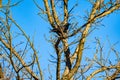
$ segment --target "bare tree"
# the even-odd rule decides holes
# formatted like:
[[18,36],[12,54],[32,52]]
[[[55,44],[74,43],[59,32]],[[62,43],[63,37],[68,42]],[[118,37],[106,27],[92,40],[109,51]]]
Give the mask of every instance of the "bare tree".
[[[78,72],[81,65],[81,63],[83,52],[85,46],[86,40],[86,38],[90,31],[91,31],[92,25],[96,23],[96,21],[102,18],[102,19],[106,16],[119,9],[120,5],[118,0],[116,1],[108,0],[110,1],[98,0],[88,0],[91,2],[92,6],[92,8],[88,15],[86,23],[81,26],[77,25],[78,23],[79,22],[71,23],[70,20],[72,16],[71,17],[71,12],[75,7],[78,4],[75,4],[69,11],[68,7],[69,5],[68,0],[59,0],[61,1],[53,0],[44,0],[44,4],[45,10],[39,6],[35,0],[34,1],[35,3],[42,13],[46,14],[49,22],[51,26],[51,32],[53,33],[53,37],[52,40],[51,40],[56,52],[57,58],[56,76],[57,80],[68,80],[73,79],[73,78],[77,72]],[[64,59],[65,65],[66,63],[64,70],[62,74],[60,74],[61,68],[61,57],[63,53],[65,55]],[[86,79],[89,80],[94,76],[93,75],[93,74],[97,74],[100,71],[105,71],[108,67],[105,66],[106,69],[104,69],[104,67],[99,70],[97,70]],[[78,45],[74,46],[75,47],[76,47],[74,52],[72,53],[71,49],[70,48],[71,44],[73,44],[73,43]],[[72,40],[70,39],[75,36],[76,36],[80,37],[72,41],[74,42],[69,43],[68,40]],[[57,6],[57,3],[60,3],[58,2],[63,3],[59,6]],[[61,14],[60,11],[58,9],[58,8],[62,8]],[[95,73],[96,71],[97,73]]]
[[[27,79],[33,79],[37,80],[40,79],[42,80],[43,77],[42,74],[40,67],[40,64],[38,60],[38,55],[36,50],[34,46],[34,44],[22,29],[15,21],[12,17],[10,10],[10,8],[18,5],[21,1],[17,2],[18,3],[11,4],[11,0],[8,0],[7,4],[3,6],[4,8],[5,9],[1,10],[2,16],[0,18],[1,25],[0,26],[0,46],[2,50],[1,53],[2,51],[4,56],[5,55],[3,59],[4,60],[6,61],[6,64],[3,65],[7,67],[5,68],[8,68],[6,72],[12,67],[14,69],[11,69],[10,74],[7,74],[10,76],[6,76],[13,79],[16,78],[16,80]],[[25,42],[23,41],[18,42],[18,44],[16,44],[15,45],[14,40],[17,40],[18,37],[21,37],[19,36],[24,37]],[[13,28],[13,24],[18,28],[18,32],[13,32],[11,29]],[[34,65],[35,66],[37,67],[34,67],[38,70],[39,74],[35,74],[37,73],[33,70]],[[29,60],[31,61],[26,61],[27,56],[29,56]],[[24,48],[20,49],[20,47],[21,47],[24,46]],[[19,48],[19,50],[16,49]],[[2,0],[1,1],[2,3]],[[1,54],[2,56],[2,53]],[[15,73],[17,74],[14,74]]]
[[[55,50],[56,56],[56,66],[57,64],[56,71],[56,80],[75,80],[79,79],[84,80],[91,80],[92,78],[96,78],[95,75],[99,75],[99,73],[103,73],[104,71],[105,77],[104,75],[97,77],[99,78],[101,77],[107,80],[113,80],[119,78],[120,68],[120,64],[119,60],[118,61],[117,63],[113,65],[109,59],[109,52],[107,58],[103,55],[103,47],[99,39],[96,38],[96,45],[99,45],[96,47],[96,51],[92,59],[86,58],[87,60],[86,61],[87,65],[81,63],[83,56],[85,48],[86,39],[92,31],[93,29],[93,25],[95,25],[102,19],[115,11],[118,11],[120,7],[120,1],[118,0],[107,0],[109,1],[101,0],[88,0],[92,5],[92,9],[88,12],[88,16],[86,18],[86,22],[82,25],[80,27],[79,22],[72,22],[71,18],[72,19],[75,15],[72,15],[72,12],[78,4],[76,1],[76,3],[71,9],[67,8],[69,7],[69,0],[43,0],[44,5],[45,9],[40,6],[39,5],[36,0],[33,0],[36,6],[39,8],[40,12],[39,14],[43,19],[47,19],[50,25],[51,25],[50,32],[52,35],[50,38],[50,42],[51,42]],[[2,6],[2,0],[0,0],[0,9],[1,7],[0,13],[4,16],[0,16],[0,46],[3,62],[5,67],[8,68],[6,71],[4,70],[4,76],[6,78],[19,80],[24,79],[44,80],[42,71],[41,70],[39,61],[38,56],[39,58],[37,51],[34,46],[34,44],[21,27],[15,21],[12,17],[11,13],[10,8],[13,7],[17,6],[21,1],[17,2],[18,3],[11,4],[11,0],[8,0],[7,4]],[[119,58],[119,53],[114,47],[114,45],[110,45],[110,51],[111,51],[115,54],[117,59]],[[22,37],[25,41],[21,41],[16,44],[15,41]],[[12,31],[13,25],[13,23],[18,30],[18,32]],[[10,73],[8,77],[6,73],[5,75],[5,72],[9,71]],[[28,57],[29,55],[30,61],[24,59]],[[71,49],[72,46],[74,46],[74,50]],[[84,67],[81,66],[84,65]],[[94,69],[96,70],[91,70]],[[112,70],[112,75],[111,73]],[[90,74],[85,74],[88,73]],[[45,18],[44,17],[45,14]]]

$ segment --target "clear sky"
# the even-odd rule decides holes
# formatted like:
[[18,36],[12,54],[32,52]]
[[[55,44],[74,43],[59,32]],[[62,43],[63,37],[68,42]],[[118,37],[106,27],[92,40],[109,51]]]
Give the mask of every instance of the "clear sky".
[[[49,31],[50,25],[44,20],[39,16],[37,14],[39,11],[37,7],[34,4],[32,0],[24,0],[17,6],[12,8],[12,15],[13,17],[16,21],[24,30],[28,35],[32,37],[33,36],[35,35],[34,42],[35,40],[35,46],[39,51],[40,58],[39,58],[41,66],[45,74],[46,69],[48,69],[48,64],[52,64],[47,62],[49,62],[48,59],[51,59],[49,54],[52,53],[54,53],[54,50],[52,50],[51,44],[49,44],[45,38],[45,35],[49,40]],[[97,37],[101,39],[104,43],[104,41],[107,42],[107,36],[111,43],[116,43],[114,42],[120,41],[120,15],[117,11],[117,13],[114,13],[104,18],[104,20],[102,21],[105,26],[99,26],[99,29],[94,31],[94,32],[89,35],[88,39],[88,43],[92,44],[95,40],[95,37]],[[88,0],[79,0],[79,5],[77,9],[76,7],[77,15],[83,16],[87,14],[85,13],[88,9],[89,12],[90,7],[91,7],[88,2],[85,2]],[[38,4],[43,7],[43,0],[36,0],[40,3]],[[72,0],[68,0],[70,1],[70,5],[74,5],[72,4],[76,1]],[[120,46],[117,45],[117,48],[120,52]],[[82,24],[84,22],[83,20]],[[14,0],[17,1],[19,0]],[[6,0],[2,0],[4,1]]]

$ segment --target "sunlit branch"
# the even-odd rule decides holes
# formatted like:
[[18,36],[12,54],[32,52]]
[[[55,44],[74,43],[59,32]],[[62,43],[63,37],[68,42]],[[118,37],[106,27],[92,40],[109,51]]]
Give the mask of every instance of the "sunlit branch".
[[35,49],[33,44],[30,40],[29,38],[19,25],[9,16],[8,16],[11,21],[16,25],[23,34],[29,43],[31,47],[34,52],[34,54],[36,58],[37,63],[40,74],[41,78],[41,80],[43,80],[43,77],[42,72],[40,68],[40,64],[38,60],[38,55]]
[[64,2],[64,19],[63,24],[69,23],[68,22],[68,15],[69,17],[68,10],[68,0],[63,0]]
[[52,8],[52,12],[54,20],[58,26],[59,25],[60,25],[61,22],[60,21],[58,18],[58,16],[56,12],[54,0],[50,0]]
[[[8,47],[9,51],[11,48],[12,53],[17,57],[23,66],[27,66],[25,62],[24,61],[20,56],[13,48],[8,45],[10,44],[7,44],[0,36],[0,40],[4,45],[4,47],[5,45],[7,49]],[[34,73],[29,67],[24,67],[27,71],[27,72],[33,76],[34,78],[38,80],[38,78]]]
[[88,76],[86,80],[90,80],[97,74],[106,70],[115,69],[120,69],[120,66],[107,66],[109,67],[104,66],[100,68],[101,69],[95,70],[92,74],[91,72],[90,76]]
[[50,11],[50,6],[49,8],[48,0],[44,0],[44,3],[46,11],[48,18],[49,21],[52,27],[54,26],[54,21]]

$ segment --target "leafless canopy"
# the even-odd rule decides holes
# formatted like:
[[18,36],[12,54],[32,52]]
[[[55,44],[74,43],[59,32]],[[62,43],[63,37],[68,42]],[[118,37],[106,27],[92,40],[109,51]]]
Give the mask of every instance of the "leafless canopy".
[[[56,59],[56,80],[86,80],[91,80],[92,78],[96,78],[95,75],[100,75],[98,74],[104,72],[105,76],[99,76],[99,78],[103,78],[107,80],[113,80],[119,78],[120,68],[120,64],[119,60],[116,64],[112,65],[110,60],[109,62],[109,55],[111,51],[115,54],[117,59],[119,59],[119,52],[114,48],[114,45],[110,45],[110,52],[108,52],[108,54],[107,59],[103,54],[103,46],[100,41],[100,40],[96,38],[96,45],[98,45],[92,59],[86,58],[86,61],[83,61],[88,64],[83,67],[82,66],[82,60],[85,48],[86,39],[92,31],[93,29],[93,25],[97,25],[95,24],[100,22],[99,21],[108,15],[114,12],[119,10],[120,6],[120,0],[88,0],[90,4],[91,5],[92,5],[91,9],[88,11],[87,18],[85,15],[85,23],[81,25],[79,25],[80,21],[73,21],[72,18],[77,16],[74,14],[72,14],[76,9],[78,7],[78,3],[79,2],[75,1],[76,2],[70,9],[69,5],[70,6],[69,2],[73,1],[71,0],[43,0],[44,6],[44,8],[39,5],[37,1],[38,0],[33,0],[34,4],[37,6],[40,11],[38,14],[40,16],[50,24],[50,34],[52,34],[49,41],[51,42],[55,50],[56,56],[55,61]],[[18,3],[11,4],[11,0],[8,0],[8,2],[6,5],[2,5],[2,0],[0,0],[0,12],[3,16],[0,16],[0,49],[2,57],[6,64],[3,64],[8,68],[10,68],[10,73],[8,77],[6,74],[6,78],[15,78],[18,80],[25,79],[44,80],[42,70],[41,72],[40,64],[38,58],[39,57],[37,51],[34,46],[34,44],[21,27],[16,22],[12,17],[11,14],[10,8],[18,5],[21,1],[17,2]],[[24,42],[16,42],[19,38],[23,38]],[[30,56],[30,58],[31,58],[29,62],[24,59],[28,57],[26,56]],[[16,28],[18,32],[16,32],[12,31],[13,26],[16,26],[13,28]],[[89,75],[87,72],[90,70]],[[74,47],[73,49],[71,48]],[[98,66],[100,67],[95,67]]]

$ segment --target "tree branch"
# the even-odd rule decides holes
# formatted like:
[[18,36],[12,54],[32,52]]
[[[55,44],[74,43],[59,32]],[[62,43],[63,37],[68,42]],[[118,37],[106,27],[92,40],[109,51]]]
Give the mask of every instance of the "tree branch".
[[99,68],[101,69],[95,70],[92,74],[91,72],[90,76],[88,76],[86,80],[91,80],[91,78],[95,76],[97,74],[106,70],[113,69],[120,69],[120,66],[107,66],[109,67],[104,66],[104,67]]
[[55,9],[55,5],[54,0],[50,0],[52,8],[52,12],[54,20],[58,26],[59,25],[60,25],[61,22],[60,21],[58,18],[58,16]]
[[[11,47],[10,47],[8,43],[6,43],[0,36],[0,41],[5,45],[3,46],[7,46],[5,47],[10,50],[11,48],[12,53],[17,57],[23,66],[27,66],[25,62],[24,61],[15,50]],[[25,67],[25,69],[26,69],[28,73],[32,75],[34,79],[38,80],[39,79],[35,74],[29,67]]]
[[44,4],[46,9],[46,14],[47,12],[48,19],[52,27],[54,27],[54,21],[50,11],[50,6],[49,8],[48,0],[44,0]]
[[66,25],[64,24],[68,23],[68,0],[63,0],[64,2],[64,19],[63,24]]
[[[99,6],[100,2],[98,1],[97,0],[92,9],[92,12],[91,12],[88,22],[89,20],[90,21],[90,22],[90,23],[86,25],[85,29],[83,31],[81,38],[77,47],[78,47],[77,57],[75,65],[71,71],[65,76],[62,77],[62,80],[68,79],[72,79],[71,78],[74,74],[75,73],[76,73],[79,68],[79,67],[81,63],[82,56],[84,48],[84,44],[85,44],[86,37],[88,34],[88,32],[91,26],[91,22],[92,24],[95,20],[93,20],[91,21],[90,20],[94,18],[96,11]],[[76,50],[77,50],[77,49],[76,48]]]

